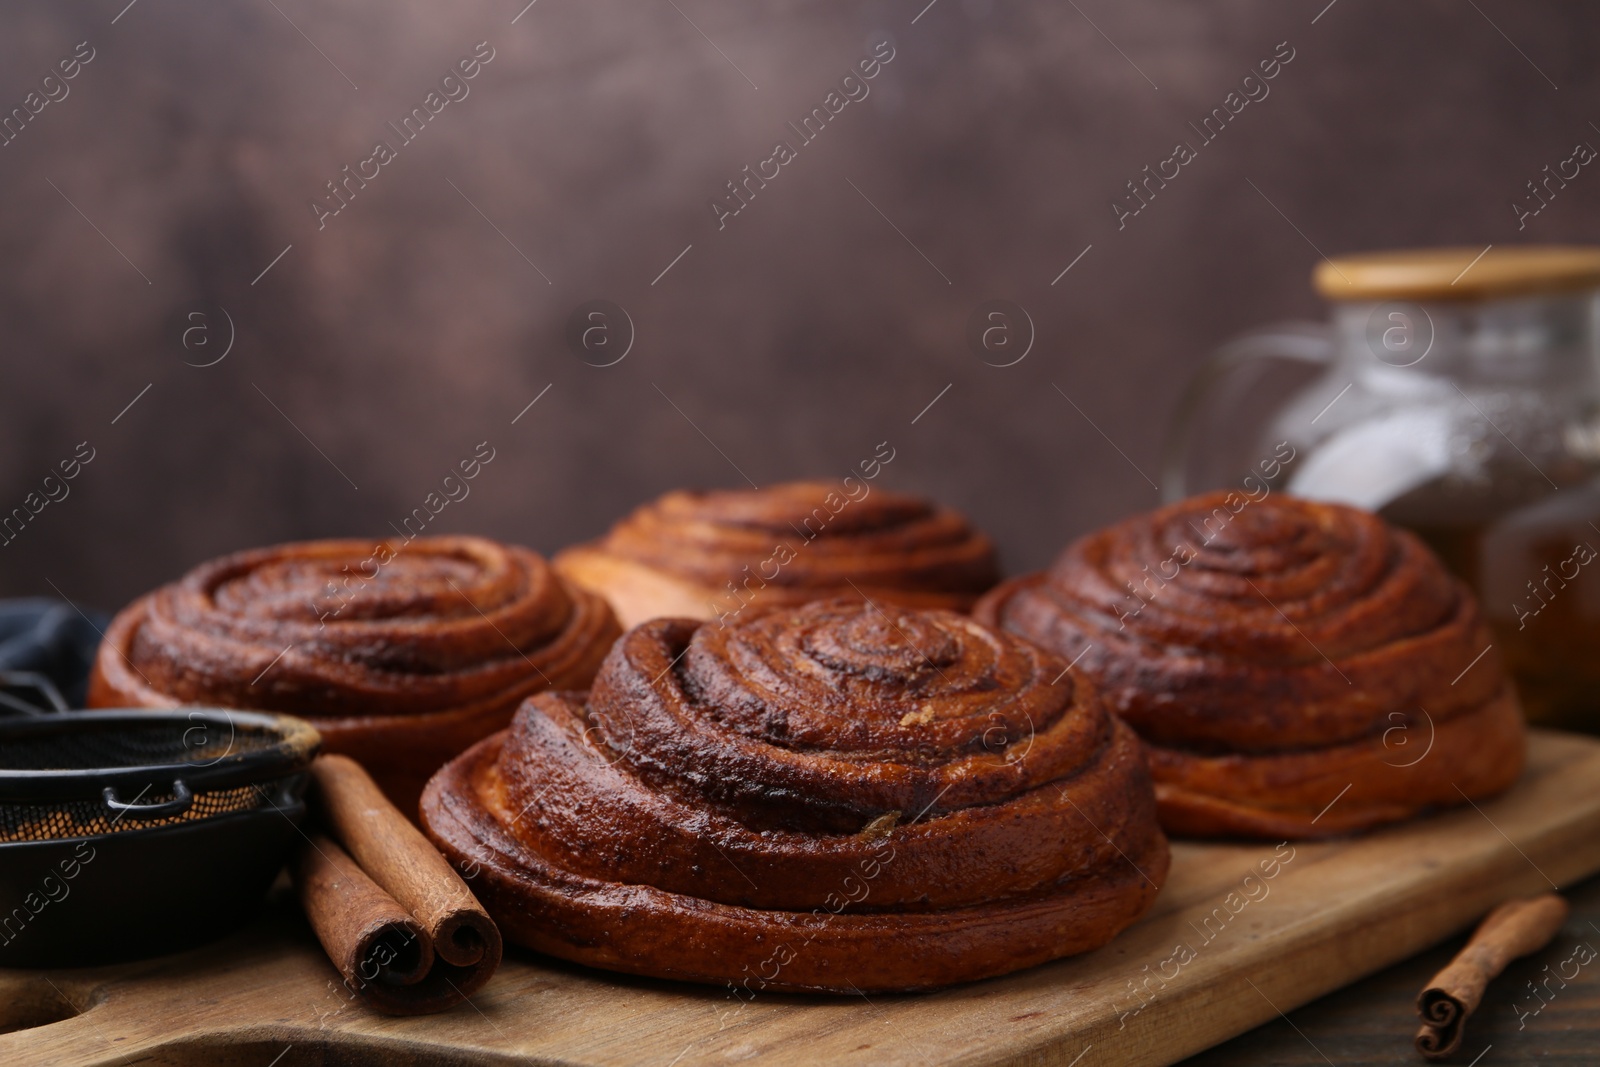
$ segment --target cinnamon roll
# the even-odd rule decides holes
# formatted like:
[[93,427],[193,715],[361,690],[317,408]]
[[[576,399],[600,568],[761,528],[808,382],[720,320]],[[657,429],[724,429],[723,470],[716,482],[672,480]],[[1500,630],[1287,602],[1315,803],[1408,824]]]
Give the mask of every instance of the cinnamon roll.
[[473,886],[510,941],[600,968],[729,986],[742,998],[764,989],[853,992],[924,989],[1003,973],[1102,946],[1150,907],[1170,862],[1138,740],[1055,655],[957,614],[838,599],[774,612],[724,628],[690,619],[657,619],[634,629],[615,645],[589,694],[539,693],[524,705],[508,730],[479,743],[442,769],[423,794],[423,828],[447,856],[478,875]]
[[1416,537],[1358,509],[1273,495],[1255,501],[1236,492],[1196,497],[1090,534],[1070,545],[1048,571],[1010,580],[984,598],[975,617],[1052,648],[1097,683],[1109,706],[1144,738],[1165,829],[1187,836],[1314,837],[1348,833],[1497,793],[1514,784],[1524,763],[1525,729],[1519,706],[1474,596]]
[[362,763],[401,810],[414,815],[421,788],[436,768],[473,742],[504,727],[522,700],[539,689],[580,687],[589,684],[620,628],[603,600],[566,582],[535,552],[474,537],[439,537],[384,541],[313,541],[242,552],[203,564],[179,580],[134,601],[115,617],[97,654],[90,684],[89,707],[206,705],[283,711],[308,718],[322,734],[324,751],[347,754]]
[[999,579],[994,545],[955,511],[921,498],[874,488],[851,477],[838,485],[819,482],[786,483],[756,490],[675,491],[637,509],[596,542],[570,548],[555,556],[555,566],[575,581],[607,597],[626,628],[652,618],[672,616],[725,621],[817,599],[850,596],[917,607],[966,610]]

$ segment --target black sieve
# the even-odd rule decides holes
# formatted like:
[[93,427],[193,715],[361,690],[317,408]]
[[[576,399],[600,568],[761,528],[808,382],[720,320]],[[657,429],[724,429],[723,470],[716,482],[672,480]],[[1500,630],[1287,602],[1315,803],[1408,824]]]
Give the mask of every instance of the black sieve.
[[50,713],[0,718],[0,966],[70,966],[146,956],[191,946],[227,932],[249,913],[284,863],[300,835],[307,770],[320,740],[312,726],[291,716],[218,709],[184,708],[167,711],[125,710]]

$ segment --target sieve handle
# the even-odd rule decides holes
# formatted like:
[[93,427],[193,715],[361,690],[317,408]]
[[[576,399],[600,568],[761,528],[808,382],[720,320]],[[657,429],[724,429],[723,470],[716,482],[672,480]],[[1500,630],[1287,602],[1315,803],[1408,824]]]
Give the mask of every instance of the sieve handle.
[[174,779],[172,789],[173,798],[169,801],[147,804],[120,802],[113,786],[106,786],[102,794],[106,806],[117,814],[117,818],[127,816],[137,820],[142,820],[181,815],[187,812],[193,804],[194,795],[182,779]]

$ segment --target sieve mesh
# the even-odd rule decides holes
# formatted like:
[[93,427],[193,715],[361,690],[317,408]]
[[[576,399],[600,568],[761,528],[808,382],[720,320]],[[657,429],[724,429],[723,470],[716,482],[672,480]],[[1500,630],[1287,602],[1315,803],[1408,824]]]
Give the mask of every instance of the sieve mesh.
[[10,770],[96,770],[179,763],[207,764],[228,756],[249,756],[275,748],[284,742],[281,731],[241,722],[221,723],[199,719],[177,721],[153,717],[148,724],[122,721],[109,728],[83,721],[71,729],[37,737],[8,739],[0,747],[0,773]]
[[[295,803],[303,792],[306,774],[298,769],[285,775],[284,754],[306,743],[278,721],[247,714],[205,714],[176,711],[99,719],[89,715],[31,720],[30,727],[0,739],[0,778],[11,772],[81,772],[82,789],[68,799],[0,799],[0,844],[109,834],[191,823],[230,814]],[[152,819],[112,810],[101,793],[106,783],[96,772],[161,767],[192,768],[154,772],[145,790],[118,788],[119,801],[146,807],[173,800],[173,778],[182,778],[193,791],[193,801],[183,812]],[[241,784],[237,773],[207,789],[203,781],[209,768],[224,769],[253,764],[270,777]],[[52,727],[45,732],[35,732],[39,725]]]
[[[183,814],[153,819],[135,819],[109,810],[101,798],[35,804],[0,803],[0,843],[51,840],[130,831],[195,822],[222,815],[274,806],[286,795],[297,797],[304,775],[293,775],[262,783],[195,793],[192,805]],[[149,804],[173,799],[170,791],[162,794],[151,791],[139,795],[136,803]]]

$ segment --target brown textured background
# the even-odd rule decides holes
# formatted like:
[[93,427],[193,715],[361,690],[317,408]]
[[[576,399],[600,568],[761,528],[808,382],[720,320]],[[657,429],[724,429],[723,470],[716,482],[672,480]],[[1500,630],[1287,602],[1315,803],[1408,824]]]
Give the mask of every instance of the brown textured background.
[[[67,10],[44,2],[8,3],[0,14],[0,107],[9,111],[75,42],[88,39],[98,55],[0,156],[0,510],[9,510],[83,439],[98,451],[71,490],[0,551],[0,595],[61,592],[107,609],[213,554],[284,539],[388,533],[481,440],[497,457],[433,528],[486,533],[548,551],[595,534],[634,503],[677,485],[730,485],[842,474],[886,439],[898,452],[879,485],[930,493],[967,510],[1000,541],[1008,570],[1039,566],[1072,535],[1156,501],[1157,450],[1187,370],[1214,344],[1252,324],[1321,314],[1306,280],[1317,255],[1410,244],[1596,240],[1600,178],[1585,172],[1519,235],[1509,201],[1594,129],[1598,11],[1587,5],[1342,0],[1301,2],[1003,4],[972,0],[885,3],[540,0],[514,24],[520,0],[433,5],[282,0],[206,6],[158,0],[109,0]],[[705,203],[885,35],[898,50],[863,103],[853,104],[721,233]],[[497,51],[462,103],[452,104],[321,233],[306,203],[482,39]],[[1283,40],[1297,55],[1254,103],[1121,233],[1108,205],[1127,179],[1159,159]],[[973,306],[991,296],[1020,302],[1037,322],[1038,344],[1015,368],[983,366],[962,337]],[[605,370],[583,364],[561,340],[568,313],[591,297],[624,305],[638,329],[629,358]],[[209,300],[238,326],[234,350],[213,368],[185,367],[181,317]],[[552,282],[548,284],[448,183],[453,181]],[[931,266],[850,186],[853,181],[936,266]],[[65,194],[138,268],[131,267],[60,194]],[[253,287],[250,281],[290,242],[294,248]],[[1094,247],[1055,287],[1050,281],[1089,244]],[[655,285],[650,282],[690,242],[694,248]]]

